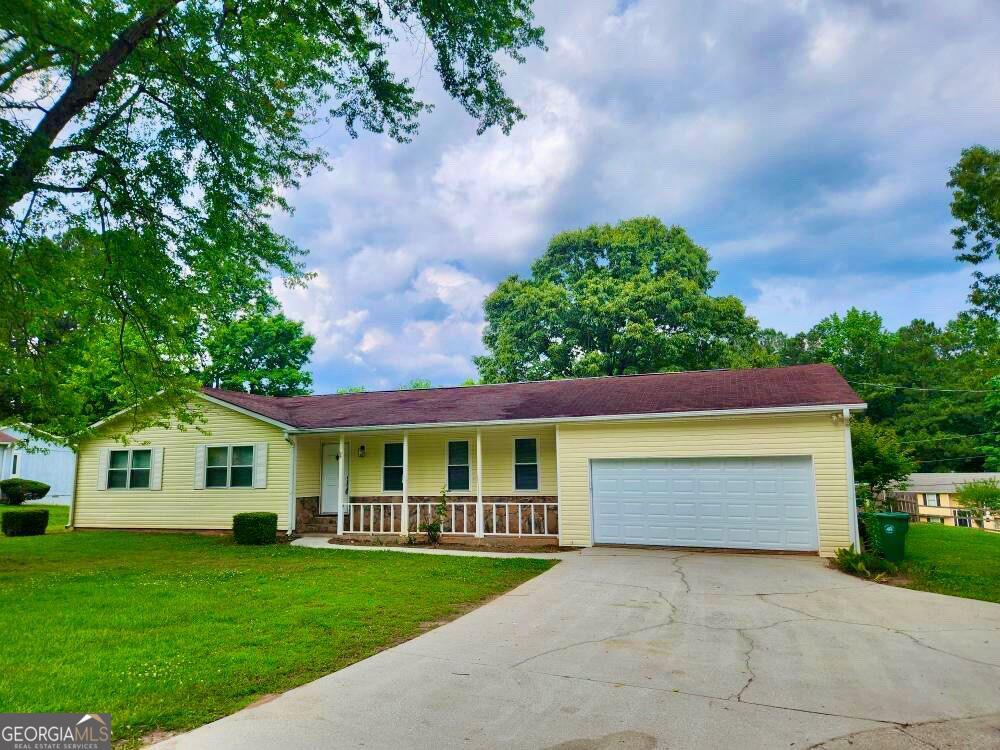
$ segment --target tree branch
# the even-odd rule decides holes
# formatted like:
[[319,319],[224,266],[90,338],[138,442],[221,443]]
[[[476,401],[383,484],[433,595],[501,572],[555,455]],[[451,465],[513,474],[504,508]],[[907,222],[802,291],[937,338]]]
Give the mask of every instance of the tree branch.
[[9,169],[0,174],[0,216],[5,215],[31,188],[48,163],[52,144],[63,129],[88,106],[93,103],[119,67],[143,40],[149,36],[167,14],[178,4],[180,0],[163,0],[162,4],[130,25],[93,64],[86,72],[74,79],[56,103],[40,121]]

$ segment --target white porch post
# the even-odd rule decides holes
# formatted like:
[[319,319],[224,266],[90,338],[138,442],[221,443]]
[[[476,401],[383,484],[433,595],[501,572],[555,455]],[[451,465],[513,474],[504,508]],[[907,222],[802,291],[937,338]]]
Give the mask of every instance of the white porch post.
[[476,518],[476,527],[475,536],[483,539],[485,527],[482,481],[482,441],[481,428],[477,428],[476,433],[476,487],[477,495]]
[[408,498],[409,494],[408,477],[409,462],[408,453],[408,431],[403,431],[403,456],[401,509],[400,530],[400,536],[406,536],[409,532],[409,525]]
[[338,457],[338,489],[337,506],[338,510],[337,519],[337,532],[338,536],[342,536],[344,532],[345,492],[345,468],[347,458],[345,454],[345,438],[342,433],[339,438]]

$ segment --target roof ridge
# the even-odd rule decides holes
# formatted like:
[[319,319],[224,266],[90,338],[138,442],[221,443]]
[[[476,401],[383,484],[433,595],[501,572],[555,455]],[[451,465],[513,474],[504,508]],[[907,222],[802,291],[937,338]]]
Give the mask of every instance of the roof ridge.
[[707,373],[788,370],[815,367],[835,367],[828,363],[804,363],[791,365],[779,365],[768,367],[746,367],[710,368],[690,370],[666,371],[612,375],[581,376],[577,377],[511,381],[499,383],[475,383],[464,385],[453,385],[433,386],[426,388],[389,388],[342,393],[324,393],[293,396],[267,396],[267,398],[288,399],[326,398],[344,396],[356,396],[365,394],[419,392],[463,389],[486,387],[498,387],[561,382],[578,382],[600,380],[612,380],[645,377]]

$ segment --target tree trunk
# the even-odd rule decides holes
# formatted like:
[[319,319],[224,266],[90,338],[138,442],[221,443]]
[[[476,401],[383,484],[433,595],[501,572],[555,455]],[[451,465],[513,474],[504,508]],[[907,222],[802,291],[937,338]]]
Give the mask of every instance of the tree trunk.
[[89,105],[93,103],[119,66],[123,63],[139,44],[150,35],[162,19],[178,4],[180,0],[169,0],[128,26],[85,73],[72,80],[65,92],[40,121],[9,169],[0,174],[0,216],[6,215],[14,205],[33,189],[36,179],[46,168],[50,155],[50,148],[62,130]]

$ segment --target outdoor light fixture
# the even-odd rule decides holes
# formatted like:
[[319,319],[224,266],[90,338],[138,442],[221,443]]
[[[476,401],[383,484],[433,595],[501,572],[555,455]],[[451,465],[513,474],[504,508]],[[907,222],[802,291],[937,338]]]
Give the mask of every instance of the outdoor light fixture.
[[360,444],[358,448],[358,457],[360,458],[364,458],[366,454],[366,449],[364,444]]

